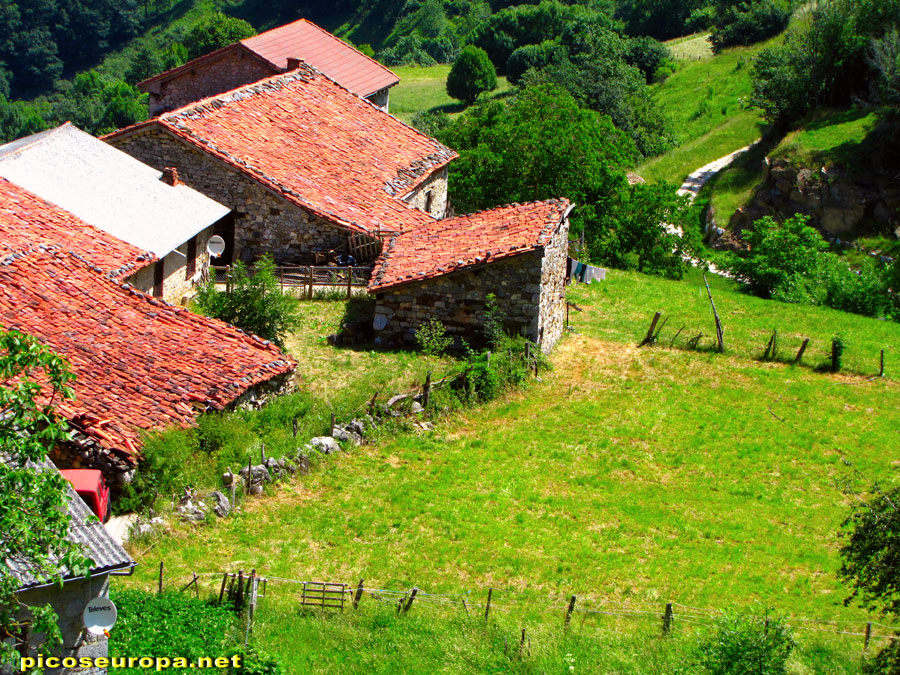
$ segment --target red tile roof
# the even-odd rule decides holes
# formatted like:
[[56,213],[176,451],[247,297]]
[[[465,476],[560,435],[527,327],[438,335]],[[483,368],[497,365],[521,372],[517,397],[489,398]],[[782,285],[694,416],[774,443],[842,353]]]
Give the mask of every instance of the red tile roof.
[[138,454],[141,430],[192,426],[199,410],[223,408],[252,386],[294,369],[294,363],[273,345],[214,320],[195,315],[107,279],[102,270],[56,247],[41,245],[0,258],[0,327],[32,334],[68,360],[76,377],[74,388],[77,399],[60,404],[59,412],[104,446],[128,456]]
[[451,272],[536,250],[544,247],[567,213],[569,206],[568,200],[556,199],[547,201],[510,205],[439,221],[394,236],[385,247],[377,262],[369,287],[369,292],[377,292],[401,285],[429,279]]
[[108,140],[156,126],[218,158],[305,209],[337,225],[360,232],[400,231],[435,220],[400,199],[458,155],[453,151],[351,93],[309,65],[303,63],[299,69],[215,96],[104,136]]
[[385,66],[361,53],[353,47],[306,19],[300,20],[278,27],[242,41],[242,44],[283,71],[287,69],[289,57],[302,60],[319,70],[358,96],[365,97],[399,82],[399,78]]
[[151,254],[121,240],[83,221],[69,212],[40,198],[34,194],[0,176],[0,258],[19,250],[38,244],[59,245],[64,249],[85,258],[114,277],[127,276],[152,263],[156,258]]

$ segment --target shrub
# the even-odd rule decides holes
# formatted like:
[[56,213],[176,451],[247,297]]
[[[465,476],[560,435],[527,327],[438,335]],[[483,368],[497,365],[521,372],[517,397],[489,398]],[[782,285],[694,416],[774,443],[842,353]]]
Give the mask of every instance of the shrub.
[[440,36],[435,38],[427,38],[422,43],[422,49],[438,63],[451,63],[457,58],[459,51],[448,37],[444,36]]
[[698,650],[699,662],[706,672],[715,675],[781,675],[786,673],[786,664],[795,643],[783,619],[766,617],[729,614],[719,620],[715,635],[702,641]]
[[[233,624],[233,613],[226,606],[219,606],[178,593],[156,594],[138,590],[120,590],[114,588],[111,595],[118,608],[118,619],[109,641],[109,657],[135,656],[148,657],[187,658],[192,662],[201,657],[217,656],[225,653],[228,633]],[[145,672],[137,668],[120,670],[125,673]]]
[[423,49],[422,41],[416,34],[400,38],[394,46],[382,50],[378,55],[378,60],[388,66],[407,65],[417,65],[425,67],[435,65],[435,59]]
[[483,324],[483,329],[485,341],[488,346],[492,348],[499,346],[506,336],[504,325],[506,314],[504,310],[500,307],[495,293],[489,293],[485,299],[485,314]]
[[230,289],[220,293],[212,280],[200,287],[196,301],[198,308],[206,315],[230,323],[247,332],[255,334],[264,339],[270,340],[283,347],[285,334],[299,326],[299,304],[296,299],[282,293],[275,272],[275,265],[271,256],[264,256],[256,263],[252,276],[243,263],[238,262],[233,267]]
[[715,29],[710,38],[715,52],[730,46],[752,44],[776,35],[786,28],[792,12],[791,4],[786,0],[752,0],[748,2],[719,1],[715,17]]
[[831,368],[832,372],[838,372],[841,370],[843,363],[842,359],[846,346],[844,340],[839,336],[834,336],[832,339],[832,359]]
[[257,34],[255,28],[245,20],[229,16],[221,12],[217,12],[195,25],[185,38],[184,45],[187,49],[189,59],[193,59]]
[[624,57],[626,62],[640,69],[648,83],[655,81],[657,73],[664,66],[670,70],[674,69],[670,51],[666,46],[654,39],[646,36],[628,40]]
[[542,69],[552,64],[564,62],[568,56],[566,48],[553,41],[545,41],[538,45],[528,45],[520,47],[512,52],[506,64],[506,70],[508,81],[514,85],[520,84],[525,73],[531,69]]
[[472,105],[480,94],[495,89],[497,85],[496,72],[485,51],[477,47],[469,45],[462,50],[453,65],[447,79],[446,90],[450,97],[463,101],[468,105]]
[[452,336],[447,335],[446,328],[440,320],[433,318],[419,326],[415,333],[416,342],[423,353],[430,356],[436,356],[441,354],[445,351],[452,345],[454,340]]

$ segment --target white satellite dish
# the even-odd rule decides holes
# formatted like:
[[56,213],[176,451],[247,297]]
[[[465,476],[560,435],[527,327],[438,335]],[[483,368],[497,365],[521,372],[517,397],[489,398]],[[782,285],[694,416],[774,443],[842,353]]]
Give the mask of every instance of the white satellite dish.
[[93,635],[101,635],[113,627],[117,618],[117,610],[114,604],[110,599],[102,597],[97,597],[88,602],[83,611],[83,621],[87,631]]
[[224,239],[218,235],[214,235],[208,240],[207,247],[208,253],[213,257],[219,257],[224,253],[226,246]]

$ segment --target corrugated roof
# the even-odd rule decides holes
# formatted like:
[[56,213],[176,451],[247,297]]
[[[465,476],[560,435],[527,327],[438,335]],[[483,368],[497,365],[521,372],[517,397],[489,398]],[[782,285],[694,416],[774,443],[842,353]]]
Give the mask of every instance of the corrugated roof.
[[[68,490],[68,505],[70,522],[67,539],[80,545],[82,554],[94,561],[90,569],[91,576],[103,573],[131,568],[136,564],[126,551],[108,533],[102,523],[95,519],[89,522],[93,513],[69,485]],[[17,559],[13,560],[7,559],[6,564],[20,584],[20,590],[49,583],[27,560]],[[56,467],[47,459],[38,465],[28,463],[35,470],[57,471]],[[73,574],[64,567],[62,571],[63,578],[70,578]]]
[[307,210],[339,226],[361,232],[398,231],[433,221],[432,217],[406,204],[401,198],[457,156],[455,152],[354,95],[308,64],[302,64],[300,68],[190,105],[108,135],[108,140],[156,125],[205,152],[210,153]]
[[160,172],[67,123],[56,129],[0,146],[0,176],[59,206],[84,221],[144,251],[149,251],[161,258],[226,215],[231,210],[182,183],[172,186],[160,180]]
[[287,58],[297,58],[313,66],[358,96],[365,97],[399,82],[399,78],[387,68],[308,20],[300,20],[278,27],[242,41],[243,45],[267,60],[281,70],[287,70]]
[[0,177],[0,258],[34,245],[56,245],[85,258],[114,276],[126,276],[154,262],[154,256],[103,231],[83,221],[67,211],[40,198],[31,192]]
[[67,360],[76,378],[73,387],[76,399],[60,402],[57,411],[103,447],[129,457],[138,454],[142,431],[192,426],[198,414],[209,409],[223,409],[250,388],[294,369],[294,362],[273,345],[214,319],[205,318],[138,292],[132,287],[109,280],[102,270],[55,247],[39,246],[0,258],[0,326],[33,335]]
[[435,222],[394,236],[385,247],[377,262],[369,287],[369,292],[376,292],[400,285],[421,281],[476,265],[486,263],[542,248],[548,241],[567,213],[569,202],[565,198],[524,204],[515,204]]

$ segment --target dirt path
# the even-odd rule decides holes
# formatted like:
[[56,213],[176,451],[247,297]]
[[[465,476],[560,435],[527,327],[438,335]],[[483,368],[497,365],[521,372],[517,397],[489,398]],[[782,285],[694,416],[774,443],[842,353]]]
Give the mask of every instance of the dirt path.
[[736,157],[750,149],[754,144],[744,147],[701,167],[693,172],[686,178],[677,194],[688,195],[691,201],[694,201],[702,188],[712,177],[720,171],[728,166]]

